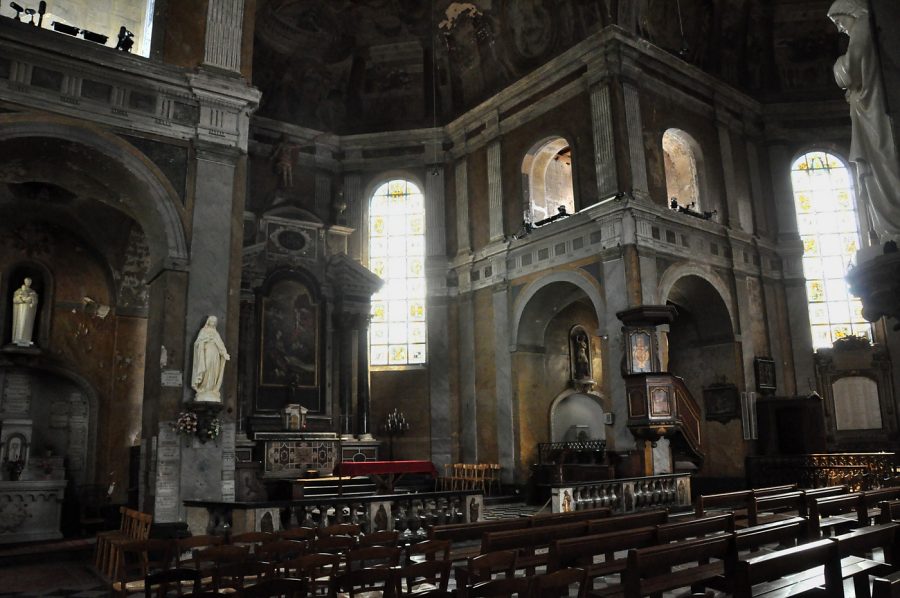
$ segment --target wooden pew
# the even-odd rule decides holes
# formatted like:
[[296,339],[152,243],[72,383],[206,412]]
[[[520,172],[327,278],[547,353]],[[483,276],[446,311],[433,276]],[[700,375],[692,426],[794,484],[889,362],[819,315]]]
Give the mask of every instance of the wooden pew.
[[[815,589],[824,582],[825,594],[828,598],[844,598],[838,543],[825,539],[739,561],[735,565],[735,575],[731,592],[735,598],[756,598],[788,596]],[[824,575],[819,576],[819,568],[824,564]]]
[[669,516],[668,510],[659,510],[647,511],[630,514],[613,516],[605,519],[594,520],[589,522],[588,531],[590,535],[624,530],[624,529],[662,524],[667,523]]
[[435,540],[449,540],[454,545],[469,543],[473,545],[466,547],[455,546],[451,557],[454,561],[480,554],[480,541],[485,533],[527,529],[533,526],[539,526],[552,525],[558,523],[570,523],[608,517],[612,511],[608,508],[598,508],[572,512],[468,523],[435,525],[428,529],[428,538]]
[[[861,528],[833,538],[838,544],[841,561],[843,578],[852,577],[857,598],[867,598],[869,594],[869,574],[876,575],[890,573],[895,567],[895,552],[900,524],[894,523],[886,523]],[[877,548],[881,548],[883,555],[884,561],[867,558]]]
[[748,506],[748,526],[752,527],[782,519],[789,519],[796,516],[807,517],[807,503],[805,495],[801,490],[787,493],[752,497]]
[[860,493],[852,493],[838,496],[829,496],[822,498],[813,498],[808,504],[809,514],[809,533],[811,539],[816,539],[823,535],[828,535],[833,531],[837,533],[860,526],[860,521],[866,519],[865,515],[861,515],[862,504],[862,497]]
[[695,504],[695,516],[700,517],[706,515],[711,510],[729,510],[734,511],[738,525],[742,525],[742,521],[746,516],[750,501],[754,497],[766,496],[774,494],[779,494],[796,490],[796,484],[767,487],[724,493],[697,496]]
[[879,519],[880,511],[879,506],[881,502],[900,500],[900,486],[895,486],[866,491],[862,492],[863,507],[865,511],[866,520],[864,524],[867,525]]
[[900,500],[895,500],[893,501],[882,501],[879,505],[878,523],[889,523],[893,521],[900,521]]
[[658,544],[665,544],[685,540],[689,538],[697,538],[714,534],[731,533],[735,531],[734,517],[733,513],[725,513],[684,521],[662,524],[656,526]]
[[[698,538],[657,546],[628,550],[627,565],[624,577],[624,598],[638,598],[649,595],[656,595],[679,588],[690,587],[693,592],[701,592],[704,587],[732,578],[736,553],[734,534],[729,534],[703,538]],[[689,563],[698,563],[690,567],[683,567]]]
[[[652,546],[656,544],[656,530],[654,525],[609,533],[559,540],[551,544],[548,565],[548,572],[573,567],[585,568],[587,579],[587,587],[592,589],[595,578],[616,574],[622,574],[627,566],[627,558],[614,559],[606,557],[620,551]],[[600,590],[589,590],[588,595],[596,597],[621,595],[623,587],[614,585]],[[604,561],[595,563],[595,557],[604,556]]]
[[873,582],[872,594],[872,598],[900,598],[900,571],[898,571],[882,578],[875,578]]
[[794,517],[790,519],[781,520],[742,529],[736,530],[735,535],[736,547],[739,553],[747,551],[754,552],[766,546],[773,545],[795,545],[807,539],[807,519],[803,517]]
[[583,521],[578,522],[518,530],[487,532],[482,536],[481,553],[485,553],[506,550],[518,550],[517,568],[525,569],[529,574],[533,574],[536,567],[547,565],[548,553],[538,551],[549,548],[550,544],[556,540],[587,535],[590,521]]

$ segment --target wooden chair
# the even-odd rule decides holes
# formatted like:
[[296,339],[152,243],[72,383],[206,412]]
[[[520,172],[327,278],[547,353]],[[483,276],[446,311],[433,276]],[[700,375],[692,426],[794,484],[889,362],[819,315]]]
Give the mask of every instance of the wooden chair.
[[329,596],[333,598],[337,598],[339,594],[351,598],[364,596],[368,598],[394,598],[396,591],[396,570],[392,568],[380,567],[373,567],[346,571],[334,577],[331,582]]
[[398,596],[419,596],[422,592],[434,590],[447,591],[450,577],[451,565],[450,560],[430,560],[409,564],[397,570]]
[[487,464],[487,477],[486,481],[488,494],[491,494],[491,490],[495,485],[498,494],[502,491],[501,480],[501,473],[502,469],[500,464],[495,463]]
[[447,540],[426,540],[424,541],[410,545],[407,550],[407,562],[416,562],[438,560],[450,560],[451,541]]
[[194,551],[210,547],[222,545],[225,539],[223,536],[203,535],[198,535],[177,539],[175,546],[175,563],[176,567],[185,568],[197,568],[193,558]]
[[201,590],[200,572],[195,569],[175,568],[149,573],[144,578],[144,590],[145,598],[166,598],[172,595],[183,596],[185,588],[189,586],[191,595]]
[[115,539],[124,539],[128,537],[128,531],[127,526],[131,524],[130,519],[126,513],[131,510],[124,507],[119,507],[120,519],[120,524],[117,530],[102,531],[97,534],[95,547],[94,564],[95,568],[103,575],[109,575],[109,571],[111,555],[111,542]]
[[266,532],[246,532],[230,536],[228,543],[234,545],[241,546],[245,545],[250,547],[251,551],[255,553],[256,547],[262,544],[273,541],[278,538],[274,533]]
[[517,565],[517,550],[505,550],[486,553],[468,559],[466,567],[456,567],[455,572],[458,587],[469,586],[476,583],[493,579],[495,574],[502,574],[504,578],[514,578]]
[[297,527],[283,530],[276,533],[279,538],[293,540],[306,540],[310,541],[316,538],[316,528],[306,527]]
[[307,550],[307,542],[300,540],[276,540],[258,545],[254,548],[254,557],[259,560],[268,562],[275,563],[296,558],[305,554]]
[[398,545],[399,539],[399,531],[383,530],[358,536],[357,541],[357,545],[360,547],[375,546],[389,546],[394,547]]
[[211,588],[219,593],[226,594],[241,593],[246,586],[255,584],[274,577],[274,568],[272,564],[264,562],[251,560],[220,564],[213,569],[212,573]]
[[310,595],[322,595],[328,592],[330,579],[337,574],[342,560],[340,555],[330,554],[309,554],[301,557],[280,563],[279,568],[285,577],[299,578],[307,580]]
[[249,546],[220,545],[199,549],[192,550],[192,566],[201,573],[201,582],[204,589],[216,586],[217,582],[215,575],[216,570],[225,565],[243,563],[249,559]]
[[116,570],[112,579],[111,592],[122,597],[134,593],[143,593],[145,589],[145,579],[149,574],[168,569],[172,561],[173,542],[169,540],[153,539],[144,539],[118,543],[117,550]]
[[272,597],[295,598],[306,598],[308,595],[308,583],[305,579],[289,578],[271,578],[259,582],[255,584],[244,587],[241,593],[242,598],[267,598]]
[[580,568],[566,568],[534,577],[531,593],[531,598],[556,598],[572,596],[573,590],[578,598],[585,598],[587,591],[587,572]]
[[375,546],[353,549],[347,555],[347,569],[352,570],[377,567],[394,567],[399,566],[401,553],[400,547]]
[[317,535],[319,538],[338,535],[355,537],[360,535],[361,531],[359,524],[349,523],[340,523],[317,528]]
[[461,598],[486,598],[503,597],[510,598],[514,597],[521,598],[529,598],[532,586],[532,578],[522,577],[516,578],[496,579],[477,583],[470,587],[460,588],[459,590]]
[[334,553],[336,554],[345,553],[356,547],[356,538],[350,536],[340,535],[321,537],[315,540],[312,545],[311,550],[322,553]]
[[122,544],[137,540],[145,540],[149,538],[149,533],[152,522],[152,515],[135,511],[131,509],[126,509],[125,537],[120,537],[116,536],[107,538],[107,552],[108,556],[106,573],[111,579],[118,568]]

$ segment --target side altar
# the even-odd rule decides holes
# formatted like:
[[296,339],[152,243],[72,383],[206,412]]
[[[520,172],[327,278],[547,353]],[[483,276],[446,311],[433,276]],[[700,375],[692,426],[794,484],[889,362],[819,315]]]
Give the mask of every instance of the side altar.
[[289,479],[307,477],[328,476],[332,474],[338,461],[377,461],[379,441],[373,440],[342,439],[337,433],[328,432],[276,431],[278,432],[258,432],[252,436],[260,447],[260,452],[263,457],[263,477],[270,479]]

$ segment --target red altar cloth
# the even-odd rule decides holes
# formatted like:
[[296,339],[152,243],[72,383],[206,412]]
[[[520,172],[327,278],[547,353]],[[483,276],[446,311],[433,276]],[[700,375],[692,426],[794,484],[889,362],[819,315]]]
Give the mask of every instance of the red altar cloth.
[[373,461],[357,462],[343,461],[336,464],[333,475],[352,476],[379,475],[399,475],[411,473],[426,473],[437,478],[437,470],[432,462],[424,460],[409,460],[407,461]]

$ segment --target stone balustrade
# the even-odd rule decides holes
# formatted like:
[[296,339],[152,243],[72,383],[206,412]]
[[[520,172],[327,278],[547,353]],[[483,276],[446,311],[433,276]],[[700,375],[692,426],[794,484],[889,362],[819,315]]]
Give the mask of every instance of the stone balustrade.
[[434,525],[480,521],[483,516],[483,495],[475,491],[452,491],[446,492],[382,495],[359,497],[335,497],[309,498],[289,501],[233,502],[185,501],[188,525],[192,534],[212,534],[241,533],[249,531],[279,531],[283,525],[313,527],[322,527],[338,523],[357,523],[364,533],[385,530],[398,530],[403,538],[425,538],[429,527]]
[[688,509],[691,505],[690,474],[674,474],[578,483],[563,485],[555,485],[552,489],[552,504],[554,513],[582,510],[604,507],[612,509],[613,514],[633,513],[637,511],[666,508],[673,509]]

